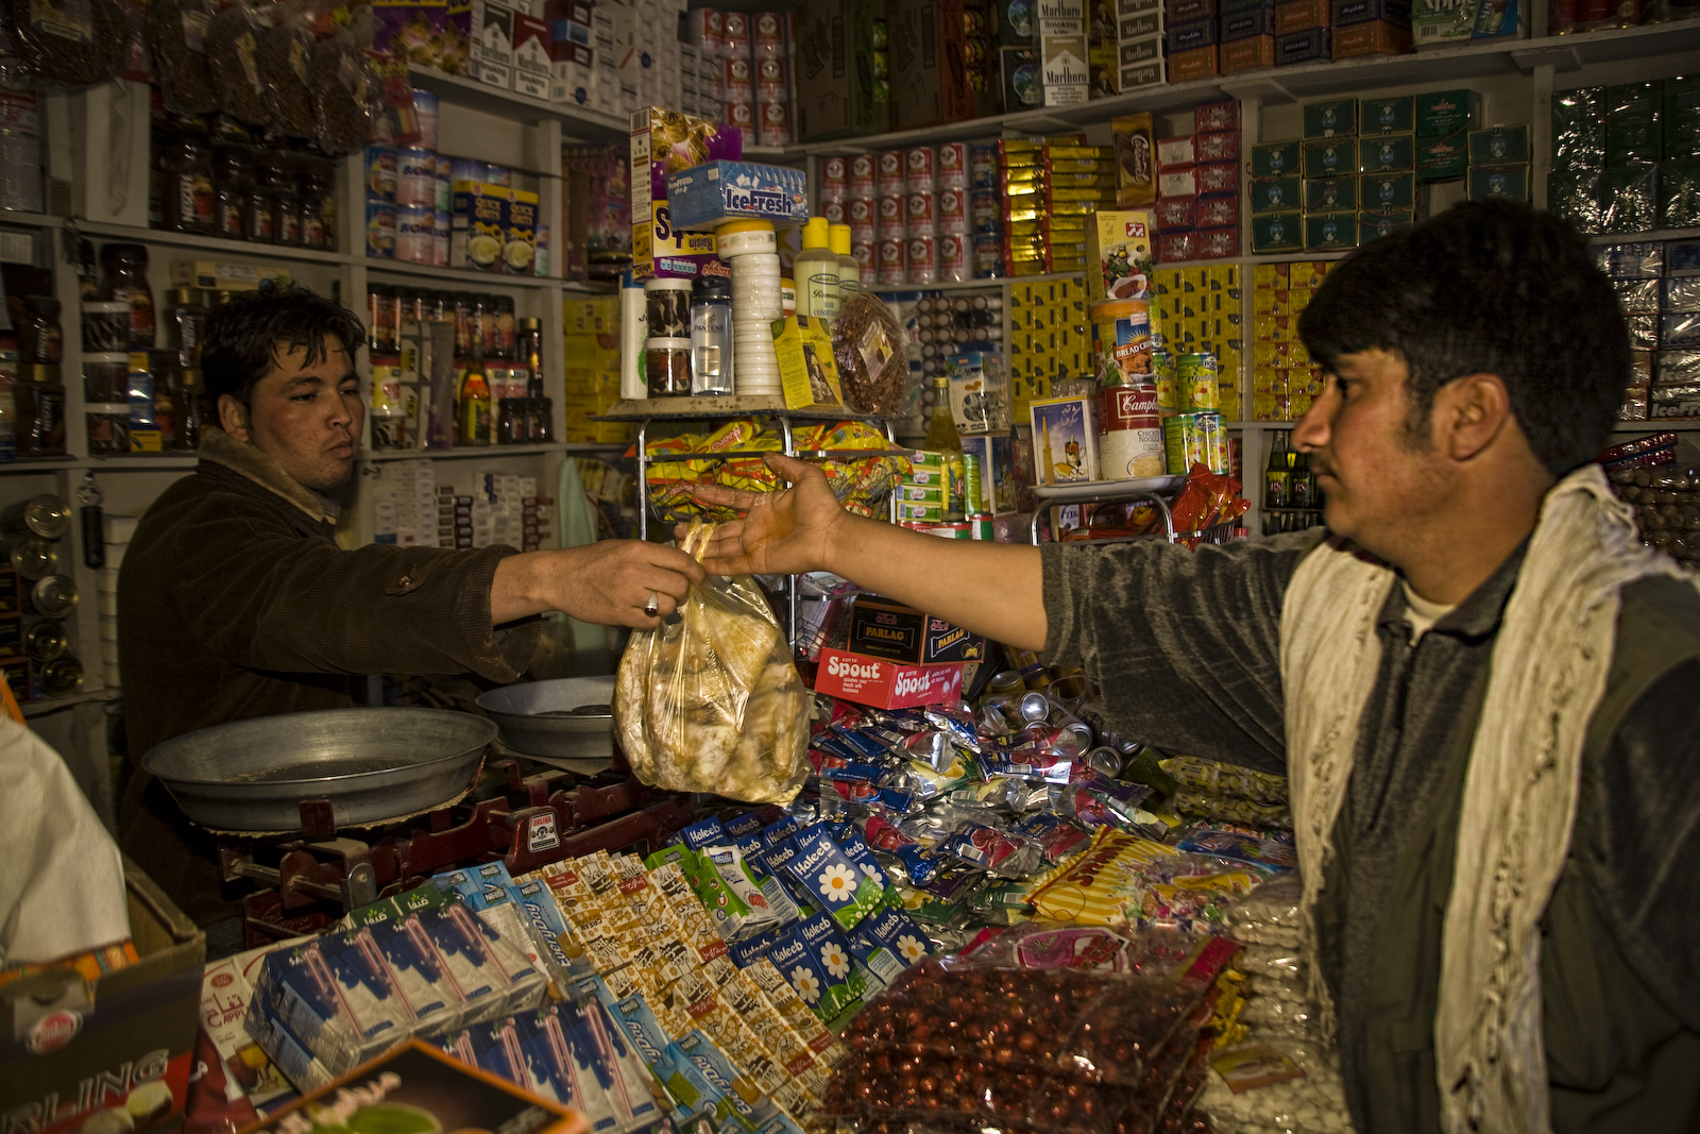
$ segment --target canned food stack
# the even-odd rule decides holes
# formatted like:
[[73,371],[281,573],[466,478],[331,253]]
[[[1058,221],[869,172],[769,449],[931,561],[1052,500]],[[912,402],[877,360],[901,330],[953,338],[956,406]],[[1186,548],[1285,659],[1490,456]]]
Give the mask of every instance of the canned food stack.
[[20,702],[68,695],[82,684],[82,664],[69,652],[70,636],[65,621],[76,607],[76,588],[68,574],[70,547],[64,540],[70,529],[73,513],[65,500],[53,494],[43,494],[12,504],[0,513],[0,535],[7,560],[0,571],[0,671]]
[[930,377],[943,372],[950,356],[969,349],[983,350],[1000,349],[1004,337],[1002,322],[1002,299],[1000,295],[961,294],[957,295],[924,295],[915,302],[913,336],[920,345],[923,374]]
[[978,144],[969,147],[969,181],[968,214],[969,230],[972,236],[971,265],[973,278],[996,278],[1004,275],[1004,230],[1002,200],[1000,192],[1002,184],[1001,169],[997,147],[990,144]]
[[0,209],[44,213],[44,185],[41,160],[42,148],[38,94],[32,90],[15,89],[8,86],[0,88]]
[[708,13],[717,19],[696,18],[690,34],[699,40],[698,51],[718,55],[723,120],[743,131],[745,145],[782,146],[792,141],[788,64],[789,18],[782,12]]
[[903,150],[883,151],[875,156],[873,172],[877,206],[875,219],[878,253],[876,279],[879,287],[898,287],[908,282],[907,205],[905,190],[905,159]]
[[[734,384],[737,395],[777,395],[783,393],[771,326],[772,322],[783,317],[780,266],[773,224],[763,221],[738,221],[720,226],[716,231],[718,256],[732,266],[732,294],[733,351],[735,359]],[[685,339],[687,351],[691,340]]]

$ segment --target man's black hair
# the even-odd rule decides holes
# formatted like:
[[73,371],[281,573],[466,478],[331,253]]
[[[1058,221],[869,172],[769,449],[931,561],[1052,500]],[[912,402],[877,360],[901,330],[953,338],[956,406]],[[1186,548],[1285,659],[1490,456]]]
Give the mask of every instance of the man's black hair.
[[338,338],[352,361],[367,335],[360,319],[348,309],[301,286],[276,287],[268,281],[258,291],[240,295],[213,310],[208,319],[202,353],[202,368],[207,397],[215,408],[221,395],[230,394],[244,407],[250,407],[254,386],[275,368],[278,354],[297,347],[306,350],[305,365],[315,365],[324,358],[326,337]]
[[1379,348],[1401,357],[1409,366],[1410,432],[1425,436],[1436,394],[1447,382],[1476,372],[1497,374],[1509,392],[1511,407],[1537,458],[1557,478],[1591,460],[1608,442],[1633,367],[1628,335],[1611,283],[1597,265],[1586,241],[1567,221],[1518,203],[1462,202],[1419,226],[1380,238],[1334,266],[1301,317],[1298,330],[1312,358],[1331,371],[1341,355]]

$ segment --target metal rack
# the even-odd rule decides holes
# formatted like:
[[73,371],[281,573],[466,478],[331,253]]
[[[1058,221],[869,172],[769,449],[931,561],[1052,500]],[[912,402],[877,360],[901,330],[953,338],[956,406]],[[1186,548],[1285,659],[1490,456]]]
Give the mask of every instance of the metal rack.
[[[1171,497],[1180,491],[1186,480],[1185,476],[1166,476],[1114,481],[1096,481],[1076,485],[1034,486],[1033,493],[1045,505],[1076,503],[1128,503],[1144,500],[1154,504],[1163,520],[1165,541],[1173,543],[1186,536],[1202,533],[1176,532],[1170,507],[1165,495]],[[1040,545],[1039,524],[1046,510],[1042,507],[1034,511],[1030,524],[1030,542],[1035,546]]]

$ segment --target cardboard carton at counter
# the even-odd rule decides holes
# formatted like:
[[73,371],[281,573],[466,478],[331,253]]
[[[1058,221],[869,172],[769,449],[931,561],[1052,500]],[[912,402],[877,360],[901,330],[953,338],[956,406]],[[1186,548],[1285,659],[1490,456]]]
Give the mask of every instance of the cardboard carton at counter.
[[908,665],[885,659],[867,657],[832,648],[822,648],[816,679],[816,692],[875,707],[887,709],[959,702],[963,688],[963,664],[959,662],[936,665]]
[[852,605],[847,646],[853,652],[869,657],[884,658],[908,664],[934,664],[983,661],[986,655],[986,640],[942,619],[874,595],[858,595]]
[[90,983],[73,970],[58,970],[18,979],[0,989],[0,1065],[8,1069],[0,1079],[0,1110],[6,1130],[26,1134],[78,1131],[96,1111],[115,1110],[127,1120],[116,1125],[139,1134],[162,1128],[185,1109],[200,1003],[206,937],[138,867],[126,858],[124,866],[131,937],[140,960]]
[[[901,130],[964,120],[974,116],[975,102],[966,64],[965,11],[963,0],[890,0],[886,7],[888,47],[890,57],[892,129]],[[1085,67],[1085,43],[1081,43],[1080,63],[1083,75]]]

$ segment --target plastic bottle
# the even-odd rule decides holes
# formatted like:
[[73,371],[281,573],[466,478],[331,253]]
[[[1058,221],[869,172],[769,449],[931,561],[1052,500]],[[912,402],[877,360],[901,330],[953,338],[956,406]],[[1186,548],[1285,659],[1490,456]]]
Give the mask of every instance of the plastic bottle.
[[847,224],[831,224],[829,230],[830,247],[839,262],[839,281],[841,297],[840,310],[847,304],[853,296],[862,290],[859,262],[851,251],[852,245],[851,227]]
[[830,225],[824,217],[815,217],[805,223],[802,234],[803,250],[795,257],[793,271],[798,282],[797,295],[797,314],[830,321],[837,317],[841,298],[839,274],[840,262],[830,246]]

